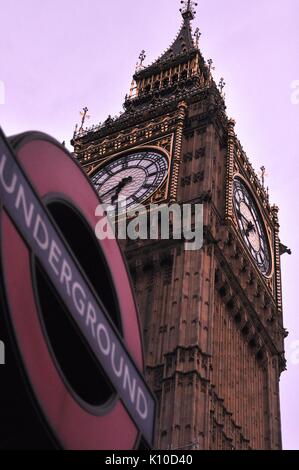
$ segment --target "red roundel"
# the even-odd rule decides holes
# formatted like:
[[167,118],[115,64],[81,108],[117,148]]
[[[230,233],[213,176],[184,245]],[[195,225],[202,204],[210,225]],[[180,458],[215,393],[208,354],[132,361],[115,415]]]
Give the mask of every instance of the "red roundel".
[[[117,395],[112,392],[102,399],[101,404],[96,401],[97,390],[107,387],[106,377],[100,372],[98,381],[95,377],[88,383],[86,376],[95,372],[93,367],[83,376],[80,372],[80,348],[75,348],[76,341],[69,340],[66,330],[67,326],[66,319],[55,306],[55,300],[52,294],[52,311],[46,313],[47,319],[40,313],[45,307],[45,283],[37,282],[38,270],[28,247],[4,210],[1,215],[1,236],[2,266],[9,313],[15,341],[34,397],[53,434],[62,448],[78,450],[123,449],[134,449],[138,438],[138,430]],[[68,232],[67,237],[73,237],[74,245],[73,250],[80,248],[82,262],[84,265],[84,249],[88,250],[88,246],[84,246],[84,237],[80,246],[81,232],[78,225],[74,224],[74,233],[68,230],[69,210],[64,211],[67,207],[72,209],[90,234],[92,243],[96,243],[103,261],[97,272],[92,266],[92,276],[99,284],[99,292],[107,296],[107,284],[111,285],[111,292],[118,317],[118,323],[125,345],[139,369],[143,369],[142,345],[137,312],[128,275],[122,255],[116,241],[107,239],[100,242],[92,238],[96,224],[99,220],[95,215],[95,210],[99,203],[98,197],[86,176],[66,151],[58,144],[45,135],[30,133],[19,139],[15,151],[16,155],[40,197],[48,207],[54,218],[59,214],[60,220],[59,225],[63,236],[62,219]],[[75,347],[73,356],[70,347]],[[72,365],[72,359],[77,362]],[[54,317],[56,323],[51,322]]]

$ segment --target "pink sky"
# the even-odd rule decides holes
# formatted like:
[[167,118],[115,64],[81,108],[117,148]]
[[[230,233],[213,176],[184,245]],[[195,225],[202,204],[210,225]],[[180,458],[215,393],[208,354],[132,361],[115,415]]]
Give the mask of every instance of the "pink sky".
[[[179,0],[109,0],[43,0],[1,0],[0,52],[0,124],[8,135],[31,129],[37,129],[51,134],[61,141],[70,141],[81,107],[88,106],[91,114],[90,125],[103,121],[110,114],[115,115],[121,111],[125,94],[129,91],[131,78],[140,50],[145,49],[147,53],[146,63],[153,61],[172,41],[180,26]],[[267,169],[271,201],[280,206],[281,240],[293,249],[293,256],[283,255],[284,310],[285,326],[291,332],[286,344],[288,371],[282,375],[281,391],[284,449],[299,449],[299,362],[290,354],[299,338],[299,327],[297,303],[298,277],[298,212],[297,201],[299,158],[298,144],[299,122],[299,106],[291,103],[291,83],[299,78],[299,37],[298,30],[299,0],[252,0],[248,2],[236,0],[199,0],[198,13],[194,23],[202,31],[201,48],[206,59],[212,58],[216,67],[215,78],[225,77],[228,114],[236,119],[238,134],[251,161],[257,170],[264,164]],[[5,102],[1,97],[1,82],[5,87]]]

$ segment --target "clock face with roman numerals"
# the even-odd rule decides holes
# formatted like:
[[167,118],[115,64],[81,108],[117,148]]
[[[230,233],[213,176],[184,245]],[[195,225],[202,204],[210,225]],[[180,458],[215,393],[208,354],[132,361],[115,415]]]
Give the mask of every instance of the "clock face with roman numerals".
[[239,227],[241,231],[242,236],[246,243],[247,247],[263,275],[267,276],[271,269],[271,259],[269,243],[265,228],[256,203],[255,202],[248,189],[240,178],[235,178],[234,183],[234,205]]
[[168,159],[161,153],[149,150],[136,152],[122,157],[109,163],[92,177],[92,181],[103,203],[112,206],[119,205],[123,211],[126,208],[133,209],[136,205],[144,202],[156,192],[167,176],[169,166]]

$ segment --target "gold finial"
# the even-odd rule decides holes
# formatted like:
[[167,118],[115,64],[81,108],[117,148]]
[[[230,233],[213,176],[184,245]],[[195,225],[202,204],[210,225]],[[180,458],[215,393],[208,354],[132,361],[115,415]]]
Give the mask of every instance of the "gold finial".
[[219,86],[218,84],[221,94],[222,96],[223,94],[223,90],[226,85],[226,84],[223,77],[220,79]]
[[198,48],[199,44],[199,40],[201,36],[201,32],[200,32],[199,28],[196,28],[196,29],[194,34],[196,47]]
[[184,5],[183,8],[180,9],[180,11],[184,19],[187,20],[185,19],[193,20],[195,16],[196,12],[196,8],[198,4],[195,1],[191,0],[181,0],[181,4]]
[[146,57],[145,50],[142,50],[138,58],[139,60],[139,62],[137,62],[136,67],[136,71],[140,71],[143,67],[143,63]]
[[265,165],[264,167],[263,165],[260,169],[259,176],[260,176],[262,185],[265,190],[265,179],[268,175],[268,173],[266,171]]
[[79,132],[83,131],[83,127],[86,119],[90,119],[90,115],[87,114],[89,110],[88,109],[87,107],[84,107],[82,111],[81,110],[80,114],[82,118],[81,121],[81,125],[79,131]]
[[214,60],[210,59],[207,61],[208,67],[209,80],[211,83],[212,79],[212,71],[216,70],[215,69],[215,67],[213,65],[213,61]]
[[211,59],[210,58],[207,62],[209,67],[207,68],[209,68],[209,72],[212,72],[210,71],[215,70],[215,67],[213,65],[213,60]]

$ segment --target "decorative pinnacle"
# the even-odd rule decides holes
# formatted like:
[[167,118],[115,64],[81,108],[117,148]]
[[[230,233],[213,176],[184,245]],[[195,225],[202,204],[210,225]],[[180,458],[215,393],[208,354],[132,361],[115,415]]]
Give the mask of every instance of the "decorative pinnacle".
[[142,50],[139,56],[140,63],[139,64],[141,68],[146,57],[145,50]]
[[193,20],[196,14],[196,8],[198,4],[195,1],[191,0],[181,0],[181,4],[184,5],[183,8],[180,9],[180,11],[185,21],[187,19],[189,20]]
[[200,32],[199,28],[196,28],[195,32],[194,34],[196,47],[200,46],[199,45],[199,40],[201,36],[201,32]]
[[90,115],[87,114],[89,110],[88,109],[87,107],[84,107],[82,111],[80,113],[82,119],[81,120],[81,125],[79,131],[82,131],[83,129],[84,124],[86,119],[90,119]]
[[142,50],[139,56],[139,62],[137,62],[136,67],[136,71],[140,71],[143,67],[143,63],[146,57],[145,50]]
[[215,67],[213,65],[213,61],[214,60],[210,59],[207,61],[208,65],[209,74],[211,75],[211,72],[215,70]]
[[268,174],[267,174],[265,166],[262,166],[260,169],[259,176],[260,176],[263,188],[265,189],[265,180],[267,176],[268,178]]
[[220,79],[219,85],[218,85],[220,89],[222,95],[223,91],[223,90],[226,85],[226,84],[223,77]]

